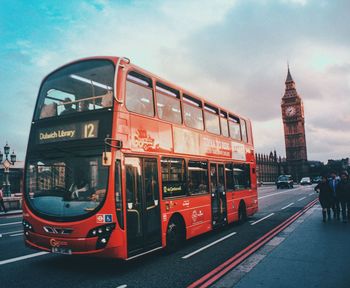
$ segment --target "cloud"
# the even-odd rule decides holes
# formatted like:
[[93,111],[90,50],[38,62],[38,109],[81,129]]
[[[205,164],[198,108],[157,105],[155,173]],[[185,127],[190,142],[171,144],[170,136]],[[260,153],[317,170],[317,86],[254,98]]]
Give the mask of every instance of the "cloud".
[[282,3],[299,4],[298,5],[304,6],[310,1],[306,0],[281,0]]
[[340,139],[341,131],[349,132],[349,118],[348,114],[350,87],[350,66],[348,24],[349,1],[284,0],[278,1],[265,0],[199,1],[133,1],[129,3],[122,1],[100,1],[77,2],[62,7],[51,4],[41,5],[42,21],[46,23],[45,34],[18,36],[2,55],[9,55],[5,66],[14,67],[1,81],[15,100],[22,118],[18,119],[17,115],[9,115],[10,127],[25,135],[28,128],[41,79],[52,70],[75,59],[96,55],[120,55],[129,57],[132,62],[222,106],[252,119],[257,152],[265,153],[275,148],[281,154],[285,154],[280,105],[289,60],[293,77],[298,91],[304,100],[305,107],[308,154],[310,159],[326,161],[330,157],[347,157],[348,153]]

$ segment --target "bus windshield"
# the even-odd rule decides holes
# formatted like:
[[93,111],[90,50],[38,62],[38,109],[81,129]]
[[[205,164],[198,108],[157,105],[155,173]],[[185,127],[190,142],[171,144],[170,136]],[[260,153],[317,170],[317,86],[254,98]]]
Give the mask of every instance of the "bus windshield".
[[35,120],[51,117],[69,115],[79,112],[88,111],[111,107],[113,102],[114,64],[107,60],[87,60],[66,66],[61,69],[50,74],[44,81],[40,89],[38,102],[35,113]]
[[108,168],[102,165],[100,156],[85,156],[69,155],[66,159],[45,158],[28,160],[26,172],[26,198],[34,210],[40,213],[56,220],[73,217],[77,217],[92,213],[100,207],[105,199],[106,193],[108,173]]

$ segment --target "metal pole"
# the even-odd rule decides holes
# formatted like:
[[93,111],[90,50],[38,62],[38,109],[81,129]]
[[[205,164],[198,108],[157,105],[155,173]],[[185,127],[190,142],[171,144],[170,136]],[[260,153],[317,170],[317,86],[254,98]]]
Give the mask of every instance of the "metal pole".
[[5,183],[4,196],[6,197],[10,197],[11,195],[10,187],[9,178],[9,169],[7,168],[6,167],[4,171],[5,177]]

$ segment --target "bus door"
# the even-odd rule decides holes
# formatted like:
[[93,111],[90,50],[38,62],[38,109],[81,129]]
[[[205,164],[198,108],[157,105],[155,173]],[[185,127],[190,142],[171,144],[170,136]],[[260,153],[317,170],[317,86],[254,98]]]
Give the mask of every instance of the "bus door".
[[211,163],[210,166],[211,191],[212,205],[212,224],[214,228],[226,224],[227,220],[227,208],[226,195],[224,181],[224,165],[222,164]]
[[127,228],[128,257],[130,256],[162,246],[161,245],[161,235],[160,212],[157,159],[151,158],[127,157],[125,159],[126,181],[126,196]]

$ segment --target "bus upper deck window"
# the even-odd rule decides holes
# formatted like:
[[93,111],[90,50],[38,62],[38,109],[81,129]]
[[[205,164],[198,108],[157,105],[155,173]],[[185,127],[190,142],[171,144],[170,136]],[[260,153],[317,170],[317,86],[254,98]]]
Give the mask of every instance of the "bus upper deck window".
[[227,113],[223,111],[220,111],[220,118],[221,130],[221,134],[226,137],[230,136],[229,135],[228,128],[227,116]]
[[214,107],[207,104],[204,105],[204,110],[205,120],[206,130],[211,133],[218,134],[219,136],[220,132],[220,126],[218,113],[218,109]]
[[154,116],[154,103],[153,98],[152,83],[150,79],[142,75],[132,71],[128,74],[126,84],[126,107],[129,111],[134,112],[148,116]]
[[229,129],[231,138],[235,139],[236,140],[242,140],[241,134],[241,130],[240,123],[238,118],[230,115],[229,118]]
[[156,86],[157,104],[157,110],[159,118],[173,123],[180,124],[182,123],[181,111],[180,100],[180,96],[179,91],[172,88],[166,86],[158,82]]
[[186,126],[197,129],[202,130],[204,130],[203,115],[202,105],[201,101],[185,94],[183,94],[183,99],[184,121]]
[[246,125],[246,121],[242,119],[240,120],[241,128],[242,136],[242,140],[247,143],[248,141],[247,130]]
[[113,63],[107,60],[88,60],[75,63],[64,67],[50,74],[44,81],[40,90],[38,104],[36,110],[35,117],[40,119],[57,116],[73,114],[77,112],[82,112],[111,107],[113,103],[113,95],[114,67]]

